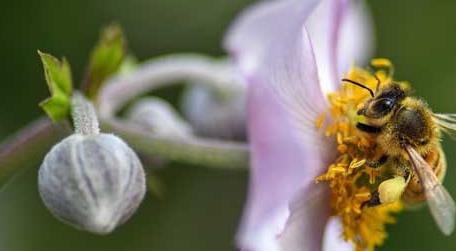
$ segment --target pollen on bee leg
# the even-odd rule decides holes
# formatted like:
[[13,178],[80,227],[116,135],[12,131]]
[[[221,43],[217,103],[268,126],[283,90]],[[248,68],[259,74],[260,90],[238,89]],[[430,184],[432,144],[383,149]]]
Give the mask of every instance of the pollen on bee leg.
[[397,177],[384,181],[380,184],[378,188],[379,196],[381,203],[385,203],[385,204],[394,202],[399,200],[406,186],[406,182],[404,177],[400,176],[397,176]]

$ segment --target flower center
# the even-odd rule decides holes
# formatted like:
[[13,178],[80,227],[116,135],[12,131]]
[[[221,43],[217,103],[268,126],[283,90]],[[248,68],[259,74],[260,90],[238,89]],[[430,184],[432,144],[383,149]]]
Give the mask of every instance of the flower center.
[[[336,142],[338,155],[335,162],[330,165],[325,173],[316,178],[316,182],[327,182],[330,189],[330,200],[332,215],[340,217],[343,228],[342,236],[345,240],[353,243],[356,251],[373,250],[377,246],[382,245],[387,236],[385,228],[386,224],[395,223],[394,213],[399,212],[403,207],[399,200],[391,203],[371,206],[367,202],[372,201],[379,184],[388,176],[386,169],[372,166],[370,160],[382,156],[383,150],[377,145],[375,134],[366,133],[358,129],[356,125],[365,122],[365,118],[357,113],[364,105],[371,95],[367,89],[356,85],[344,82],[339,91],[328,95],[331,121],[325,128],[325,136],[334,138]],[[392,81],[392,65],[387,59],[373,59],[372,64],[375,68],[374,73],[358,68],[352,68],[345,78],[361,84],[374,91]],[[323,119],[326,114],[324,114],[316,120],[316,126],[323,129]]]

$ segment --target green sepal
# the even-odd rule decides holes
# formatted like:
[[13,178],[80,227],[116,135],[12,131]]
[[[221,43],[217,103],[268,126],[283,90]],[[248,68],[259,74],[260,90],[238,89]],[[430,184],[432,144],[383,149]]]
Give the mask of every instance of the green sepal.
[[138,68],[139,64],[138,60],[132,55],[127,55],[120,66],[119,67],[117,74],[122,75],[126,75]]
[[45,111],[52,121],[57,122],[67,118],[70,112],[70,106],[72,90],[72,81],[70,65],[64,58],[61,61],[49,54],[38,51],[38,53],[41,59],[43,66],[45,77],[51,96],[39,104],[42,108]]
[[82,87],[89,98],[94,99],[96,98],[99,90],[101,88],[104,81],[119,70],[126,53],[124,36],[120,27],[116,25],[111,25],[103,30],[96,46],[92,51],[86,77]]

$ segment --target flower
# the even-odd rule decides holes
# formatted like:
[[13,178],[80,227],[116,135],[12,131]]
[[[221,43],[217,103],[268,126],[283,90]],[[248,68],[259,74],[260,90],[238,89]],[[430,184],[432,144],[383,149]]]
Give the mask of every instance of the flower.
[[251,172],[248,199],[237,238],[238,245],[243,250],[253,251],[300,250],[332,250],[335,246],[339,250],[352,250],[352,246],[341,240],[341,223],[334,219],[328,221],[330,213],[329,191],[325,185],[315,183],[315,178],[324,173],[337,154],[335,142],[321,131],[316,129],[315,124],[322,126],[324,122],[324,115],[331,107],[325,95],[337,90],[343,73],[349,69],[352,63],[363,63],[370,55],[372,38],[369,16],[362,3],[345,0],[326,0],[322,1],[310,0],[282,0],[261,2],[245,10],[231,27],[226,38],[225,47],[230,53],[249,86],[247,91],[248,135],[251,146]]

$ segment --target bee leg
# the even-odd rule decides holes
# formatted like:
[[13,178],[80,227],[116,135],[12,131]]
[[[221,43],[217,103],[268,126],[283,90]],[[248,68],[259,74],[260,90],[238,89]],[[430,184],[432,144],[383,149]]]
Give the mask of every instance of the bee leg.
[[375,134],[380,132],[381,130],[381,128],[380,127],[376,127],[365,124],[358,122],[356,125],[357,129],[361,130],[362,131],[367,133],[371,133]]
[[401,146],[401,147],[405,149],[408,144],[409,144],[407,140],[404,136],[400,135],[399,138],[399,142]]
[[402,176],[406,182],[407,185],[411,177],[411,167],[410,167],[408,162],[404,162],[404,160],[396,159],[395,159],[396,173],[397,176]]
[[361,204],[361,208],[368,207],[373,207],[377,206],[381,204],[380,198],[378,190],[375,190],[375,191],[371,193],[371,195],[370,199],[366,201]]
[[366,164],[370,167],[371,167],[375,169],[379,168],[381,166],[387,162],[388,158],[388,156],[387,155],[383,155],[377,160],[367,160]]

